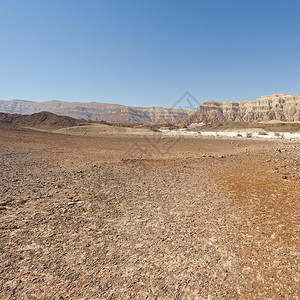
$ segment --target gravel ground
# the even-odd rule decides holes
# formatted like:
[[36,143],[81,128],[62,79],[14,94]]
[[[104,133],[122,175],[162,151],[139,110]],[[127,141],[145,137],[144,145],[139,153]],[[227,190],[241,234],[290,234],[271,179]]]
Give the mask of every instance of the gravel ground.
[[275,141],[255,141],[250,139],[182,138],[146,139],[142,137],[80,137],[21,130],[0,129],[0,258],[0,299],[253,299],[299,299],[299,246],[300,150],[299,142]]

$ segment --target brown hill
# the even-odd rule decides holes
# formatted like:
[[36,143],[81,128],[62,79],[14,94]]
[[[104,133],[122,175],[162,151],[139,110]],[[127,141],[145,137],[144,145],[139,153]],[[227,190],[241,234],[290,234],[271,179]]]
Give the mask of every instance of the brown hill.
[[76,119],[66,116],[59,116],[49,112],[41,112],[39,113],[35,113],[30,115],[12,114],[4,113],[0,113],[0,126],[16,126],[26,127],[49,128],[59,128],[77,126],[83,124],[90,123],[87,121],[82,119],[80,120]]

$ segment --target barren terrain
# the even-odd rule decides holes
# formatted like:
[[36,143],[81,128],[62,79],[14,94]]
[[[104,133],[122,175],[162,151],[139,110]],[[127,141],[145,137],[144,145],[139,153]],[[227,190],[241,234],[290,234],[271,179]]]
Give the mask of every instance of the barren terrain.
[[124,136],[120,135],[77,136],[18,129],[1,128],[0,133],[0,299],[251,299],[299,299],[299,247],[300,141],[236,139],[165,137]]

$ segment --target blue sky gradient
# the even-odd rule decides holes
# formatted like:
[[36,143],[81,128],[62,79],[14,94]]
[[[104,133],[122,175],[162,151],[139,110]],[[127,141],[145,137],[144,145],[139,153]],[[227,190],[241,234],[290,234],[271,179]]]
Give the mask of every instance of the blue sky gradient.
[[53,0],[49,1],[33,0],[14,0],[6,1],[0,0],[0,99],[24,99],[37,101],[56,100],[88,102],[92,101],[116,103],[137,106],[161,106],[170,107],[184,92],[189,91],[201,102],[208,100],[226,101],[231,100],[237,101],[254,99],[262,95],[278,93],[300,94],[300,1],[288,1],[264,0],[256,1],[226,0],[187,1],[167,0],[117,0],[102,1],[82,0]]

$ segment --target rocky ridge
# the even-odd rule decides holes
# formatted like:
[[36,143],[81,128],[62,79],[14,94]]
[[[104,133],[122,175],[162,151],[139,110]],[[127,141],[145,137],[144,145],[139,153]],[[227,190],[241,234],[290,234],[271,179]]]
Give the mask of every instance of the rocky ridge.
[[36,113],[29,115],[2,113],[0,112],[0,127],[17,126],[29,126],[40,127],[55,128],[71,127],[89,123],[89,121],[76,119],[66,116],[59,116],[49,112],[44,112]]

